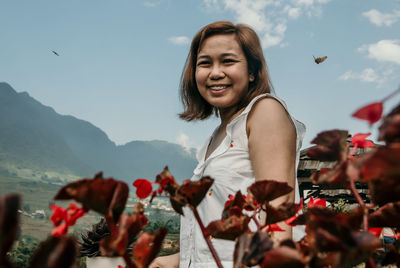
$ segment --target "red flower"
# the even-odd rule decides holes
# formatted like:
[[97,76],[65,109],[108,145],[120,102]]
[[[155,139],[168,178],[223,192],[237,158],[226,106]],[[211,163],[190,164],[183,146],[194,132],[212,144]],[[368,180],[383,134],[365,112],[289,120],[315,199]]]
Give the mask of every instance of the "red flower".
[[352,114],[352,116],[362,120],[367,120],[371,125],[378,121],[379,121],[382,116],[383,110],[383,103],[381,102],[377,102],[370,104],[361,108]]
[[134,181],[133,186],[135,186],[137,188],[136,193],[137,197],[141,199],[144,199],[148,197],[152,191],[152,183],[149,181],[145,179],[138,179]]
[[377,237],[379,237],[381,233],[383,228],[381,227],[377,227],[375,228],[368,228],[368,231],[372,234]]
[[50,219],[56,227],[52,230],[51,235],[56,236],[62,236],[66,235],[68,231],[68,227],[71,226],[75,225],[77,219],[83,216],[87,211],[87,210],[83,208],[79,208],[76,204],[72,203],[70,203],[68,207],[69,208],[63,208],[53,204],[50,205],[50,207],[54,212]]
[[355,146],[359,148],[369,148],[374,146],[374,143],[370,140],[366,140],[367,137],[371,135],[371,133],[358,133],[351,137],[351,143]]
[[168,182],[169,183],[173,184],[175,181],[173,177],[169,176],[167,177],[162,179],[160,183],[160,185],[162,188],[163,189],[167,187],[168,186]]
[[224,209],[225,208],[232,202],[233,202],[233,201],[235,197],[233,195],[229,194],[228,196],[229,200],[226,201],[224,205]]
[[326,207],[326,201],[327,200],[318,198],[314,200],[312,196],[311,195],[309,202],[307,203],[307,207],[312,207],[319,206]]

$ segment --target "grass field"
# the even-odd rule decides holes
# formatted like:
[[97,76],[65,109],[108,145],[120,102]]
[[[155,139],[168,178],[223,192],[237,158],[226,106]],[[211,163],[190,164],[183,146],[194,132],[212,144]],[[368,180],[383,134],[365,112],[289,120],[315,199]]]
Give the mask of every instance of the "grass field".
[[[44,210],[46,215],[43,219],[22,215],[20,218],[21,236],[27,235],[41,241],[45,240],[53,228],[53,224],[48,218],[52,215],[52,211],[49,207],[50,202],[65,207],[70,201],[59,201],[55,202],[53,198],[56,193],[62,186],[14,177],[6,177],[0,175],[0,197],[10,193],[19,193],[22,197],[22,201],[21,208],[25,208],[29,205],[29,212],[34,212],[37,210]],[[96,223],[101,219],[101,215],[94,212],[90,212],[77,221],[76,225],[70,228],[69,233],[73,233],[79,240],[80,234],[83,230],[91,229],[91,226]],[[179,250],[179,234],[168,234],[166,238],[160,255],[166,255],[174,253]],[[149,209],[150,214],[148,217],[150,221],[165,221],[171,217],[171,212],[164,212],[160,210]],[[136,199],[131,196],[128,203],[134,203]],[[131,211],[131,208],[126,211]],[[174,218],[178,217],[175,214]]]

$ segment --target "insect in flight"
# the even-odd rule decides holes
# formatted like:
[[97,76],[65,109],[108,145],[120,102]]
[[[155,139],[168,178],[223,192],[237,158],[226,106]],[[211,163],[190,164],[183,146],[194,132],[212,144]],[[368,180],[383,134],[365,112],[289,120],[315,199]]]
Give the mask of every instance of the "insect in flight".
[[315,58],[315,56],[313,56],[314,60],[316,64],[320,64],[321,63],[327,59],[327,56]]

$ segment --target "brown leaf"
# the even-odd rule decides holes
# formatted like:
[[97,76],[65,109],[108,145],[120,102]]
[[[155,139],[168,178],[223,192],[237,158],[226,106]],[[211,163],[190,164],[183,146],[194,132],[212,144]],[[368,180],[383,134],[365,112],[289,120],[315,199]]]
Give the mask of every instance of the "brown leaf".
[[159,173],[156,177],[156,183],[160,184],[160,186],[163,190],[167,191],[170,195],[174,195],[176,191],[179,187],[179,185],[176,181],[174,177],[170,172],[168,168],[168,166],[166,166],[161,173]]
[[381,206],[391,202],[395,202],[400,201],[400,176],[392,178],[383,177],[376,179],[371,180],[368,182],[370,197],[371,195],[371,201],[375,204]]
[[400,140],[400,105],[398,105],[385,117],[384,118],[382,123],[380,127],[379,128],[379,136],[378,140],[380,141],[384,141],[388,144],[394,142],[399,142]]
[[207,233],[216,238],[224,239],[229,240],[235,240],[239,236],[248,230],[248,224],[251,218],[245,215],[239,217],[234,215],[226,219],[218,220],[212,222],[206,227]]
[[140,236],[138,240],[133,249],[133,254],[137,267],[140,268],[148,267],[148,266],[153,260],[159,252],[161,248],[162,243],[167,233],[167,229],[163,228],[159,228],[154,234],[151,232],[143,232]]
[[49,236],[47,240],[39,244],[39,246],[33,254],[29,267],[32,268],[69,268],[75,266],[75,259],[77,255],[76,241],[70,237],[59,237]]
[[144,211],[144,207],[142,203],[137,203],[134,210],[134,214],[122,214],[119,219],[118,227],[117,232],[117,236],[115,237],[110,236],[102,239],[100,243],[100,247],[101,255],[110,257],[115,256],[121,256],[125,254],[126,250],[129,245],[139,233],[147,222],[147,218],[143,215]]
[[315,184],[320,184],[329,186],[333,187],[337,187],[339,186],[345,188],[347,188],[348,182],[347,172],[348,161],[344,161],[335,165],[333,169],[322,169],[312,174],[311,178],[310,176],[311,181]]
[[197,207],[200,202],[201,202],[211,186],[213,184],[214,180],[209,177],[203,177],[198,181],[191,181],[183,185],[182,185],[178,191],[178,193],[184,196],[187,202],[188,203],[194,207]]
[[341,160],[346,158],[347,152],[346,147],[346,142],[348,135],[348,131],[333,129],[335,130],[326,131],[319,133],[316,138],[311,141],[312,144],[318,144],[309,150],[307,154],[310,158],[323,161],[336,161]]
[[245,206],[246,201],[241,193],[241,191],[237,191],[233,200],[228,200],[225,204],[224,209],[222,213],[222,219],[225,219],[229,217],[231,208],[235,207],[235,210],[239,210],[242,211],[244,204]]
[[296,204],[291,202],[287,202],[283,203],[277,207],[276,208],[267,204],[266,207],[266,213],[267,215],[265,224],[267,225],[279,222],[287,219],[295,215],[300,208],[301,206],[300,204]]
[[400,228],[400,202],[396,202],[394,203],[389,203],[380,208],[372,213],[368,215],[368,220],[370,228],[371,227],[387,227]]
[[281,246],[271,250],[266,253],[262,262],[260,265],[261,268],[299,268],[306,267],[302,261],[302,255],[295,249],[285,246]]
[[235,245],[234,258],[234,266],[235,268],[247,266],[254,266],[258,264],[263,260],[265,252],[273,248],[273,242],[267,233],[261,231],[257,231],[259,232],[253,233],[247,232],[241,235],[238,239]]
[[129,194],[129,186],[124,182],[115,180],[111,178],[104,179],[101,172],[96,174],[94,178],[85,178],[68,184],[60,189],[54,198],[56,200],[62,200],[73,199],[78,202],[82,203],[83,206],[104,215],[112,215],[115,221],[117,221],[119,216],[123,211]]
[[8,262],[6,254],[11,248],[17,236],[19,229],[19,215],[18,210],[20,207],[20,195],[16,194],[9,194],[4,196],[0,200],[0,267],[11,267],[11,264]]
[[382,177],[400,177],[400,146],[393,145],[389,146],[382,147],[365,157],[369,157],[363,162],[363,166],[361,167],[360,172],[361,179],[367,182],[372,179],[376,179]]
[[248,191],[252,194],[257,201],[257,202],[262,204],[268,202],[289,193],[294,189],[285,182],[280,182],[273,180],[259,180],[261,181],[257,181],[250,186],[248,187]]

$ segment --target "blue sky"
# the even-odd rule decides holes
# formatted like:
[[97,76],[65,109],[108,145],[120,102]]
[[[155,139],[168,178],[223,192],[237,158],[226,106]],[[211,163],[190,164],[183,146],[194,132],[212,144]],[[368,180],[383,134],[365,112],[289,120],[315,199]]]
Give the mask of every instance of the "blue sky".
[[[285,100],[291,113],[308,127],[303,146],[307,147],[318,132],[335,128],[346,129],[353,133],[370,131],[367,124],[350,117],[351,113],[361,106],[381,99],[400,85],[400,1],[394,0],[178,0],[141,1],[125,0],[108,1],[102,0],[71,0],[65,1],[43,0],[0,0],[0,81],[7,82],[19,92],[25,91],[45,105],[53,107],[58,113],[71,115],[90,122],[102,129],[116,144],[123,144],[133,140],[165,140],[191,147],[200,147],[218,123],[217,119],[191,123],[179,120],[177,115],[182,109],[178,94],[180,75],[188,52],[190,39],[202,26],[217,20],[229,20],[249,24],[256,30],[262,41],[265,56],[276,93]],[[313,62],[313,56],[328,56],[326,61],[318,65]],[[399,103],[400,95],[385,104],[386,110]],[[52,50],[57,51],[60,56],[53,55]],[[373,139],[377,135],[373,129]]]

